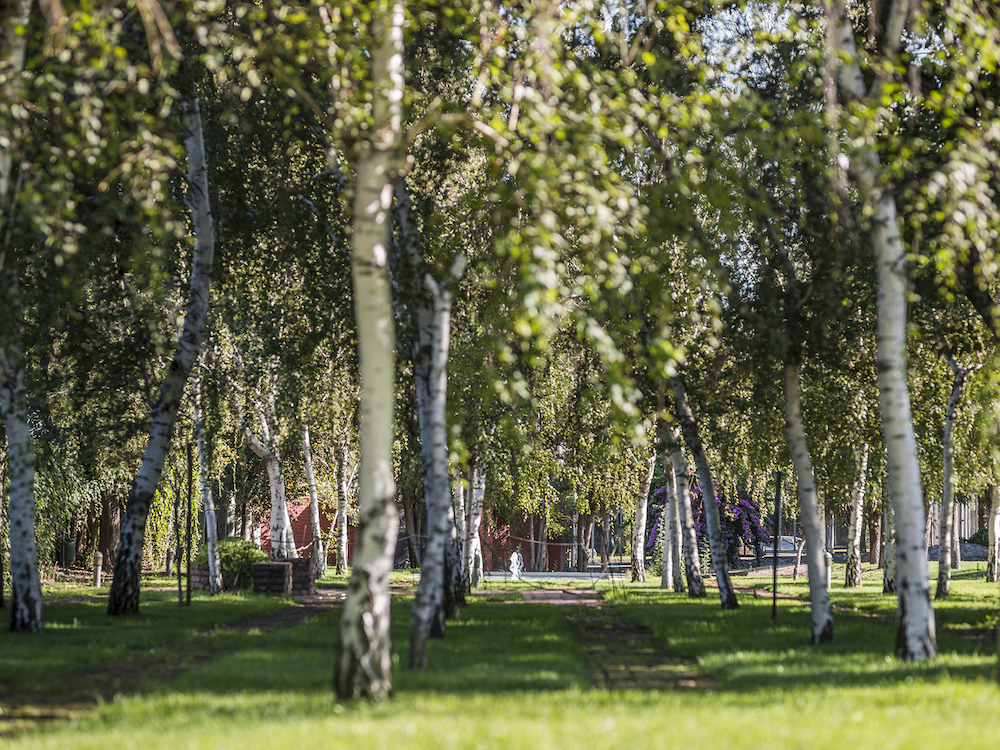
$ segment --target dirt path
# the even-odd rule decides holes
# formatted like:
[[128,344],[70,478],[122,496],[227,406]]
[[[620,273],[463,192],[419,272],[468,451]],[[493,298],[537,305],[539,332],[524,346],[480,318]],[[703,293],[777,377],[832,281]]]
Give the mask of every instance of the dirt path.
[[525,601],[573,607],[567,616],[585,653],[586,664],[592,684],[596,687],[611,690],[633,689],[642,690],[677,690],[706,689],[714,686],[714,682],[696,672],[693,666],[670,656],[649,628],[634,620],[615,613],[598,592],[591,590],[567,589],[540,589],[521,592]]

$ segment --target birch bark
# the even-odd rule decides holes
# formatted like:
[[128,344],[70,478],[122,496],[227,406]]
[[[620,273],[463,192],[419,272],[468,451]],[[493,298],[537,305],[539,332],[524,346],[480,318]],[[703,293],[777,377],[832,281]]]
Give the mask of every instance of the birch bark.
[[[9,242],[8,249],[0,253],[0,320],[0,413],[7,436],[10,560],[12,614],[10,624],[12,630],[38,633],[43,630],[42,604],[35,533],[34,458],[24,391],[24,354],[21,336],[23,317],[20,302],[18,272]],[[31,4],[28,0],[6,3],[0,18],[0,46],[0,86],[5,102],[14,103],[20,100],[21,81],[27,50],[27,35],[23,31],[30,19]],[[10,193],[19,134],[13,111],[8,111],[9,120],[0,121],[0,216],[0,229],[8,230],[4,224],[8,205],[13,202]]]
[[391,691],[391,662],[389,577],[391,572],[398,528],[392,460],[395,351],[393,315],[387,267],[389,214],[400,145],[404,71],[403,48],[404,2],[396,0],[387,7],[372,11],[371,33],[372,127],[362,132],[354,192],[352,267],[361,377],[361,462],[359,470],[359,508],[358,537],[351,577],[340,622],[340,647],[335,676],[336,692],[340,698],[365,697],[377,700],[387,699]]
[[[673,481],[672,472],[666,472],[665,499],[664,510],[661,516],[660,525],[662,557],[661,570],[661,589],[667,589],[671,587],[674,577],[674,553],[675,541],[673,533],[675,510],[674,506],[675,502],[676,492]],[[661,464],[666,467],[666,454],[661,452]]]
[[954,375],[953,385],[946,408],[943,435],[943,483],[940,513],[939,562],[935,598],[940,599],[949,596],[953,553],[952,547],[959,544],[955,534],[954,471],[954,437],[959,405],[968,380],[969,369],[960,366],[954,359],[950,358],[949,363]]
[[799,501],[802,512],[811,603],[811,643],[833,642],[834,629],[826,578],[826,568],[824,558],[824,529],[822,515],[819,507],[815,479],[802,422],[800,399],[800,376],[798,363],[791,357],[787,357],[784,369],[784,396],[787,438],[795,470]]
[[449,512],[452,508],[447,468],[448,454],[446,419],[447,363],[449,344],[451,295],[428,275],[425,280],[430,304],[420,305],[416,312],[418,335],[417,349],[414,353],[413,367],[416,384],[423,462],[428,536],[422,559],[421,575],[411,617],[410,667],[421,668],[426,667],[426,642],[433,628],[444,634],[443,611],[445,605],[446,563],[452,528]]
[[[669,428],[663,418],[658,420],[660,441],[669,456],[669,465],[665,464],[663,470],[673,477],[678,509],[678,523],[681,527],[681,536],[684,559],[684,572],[687,582],[688,595],[692,598],[701,598],[706,596],[706,590],[702,576],[696,533],[688,483],[688,468],[680,448],[680,435],[678,427]],[[664,403],[661,392],[660,413],[664,413]]]
[[483,574],[483,561],[480,532],[485,492],[485,473],[482,468],[473,462],[473,468],[469,470],[468,483],[469,498],[467,505],[466,539],[465,548],[466,562],[465,560],[466,576],[470,589],[477,588],[482,584]]
[[990,500],[990,507],[987,521],[988,537],[988,558],[986,570],[986,581],[994,583],[1000,581],[1000,495],[994,485],[990,485],[988,489]]
[[287,508],[286,495],[286,487],[277,436],[270,427],[267,415],[260,411],[258,419],[262,437],[258,437],[247,424],[244,429],[250,450],[265,462],[265,467],[268,475],[271,506],[270,513],[270,557],[274,560],[296,559],[298,557]]
[[[878,365],[880,400],[887,455],[888,481],[894,508],[896,531],[896,565],[899,598],[897,624],[896,655],[907,661],[923,661],[934,657],[937,651],[934,614],[927,577],[924,538],[923,494],[906,375],[906,295],[907,269],[906,250],[900,233],[893,187],[888,183],[878,154],[870,141],[862,142],[851,159],[851,175],[871,211],[871,240],[876,262]],[[876,75],[868,91],[860,66],[853,30],[843,2],[834,9],[833,1],[827,0],[825,8],[838,70],[838,82],[843,96],[879,110],[885,77]],[[910,0],[891,0],[878,65],[889,63],[898,55],[911,4]]]
[[894,506],[890,498],[888,502],[883,501],[884,531],[883,593],[897,594],[895,540],[896,536],[895,527]]
[[193,416],[197,440],[200,489],[204,511],[209,580],[209,594],[213,596],[221,591],[223,585],[218,540],[217,518],[211,489],[209,459],[209,453],[202,406],[202,394],[200,374],[196,369],[192,376],[192,382],[194,398]]
[[312,558],[314,562],[314,578],[319,579],[326,575],[326,555],[323,546],[322,532],[320,520],[318,493],[313,466],[310,442],[310,436],[308,423],[304,423],[302,427],[303,455],[307,485],[310,501],[310,524],[312,540]]
[[702,490],[702,495],[713,568],[716,574],[722,609],[737,609],[739,605],[729,575],[725,547],[722,534],[720,513],[715,492],[715,486],[694,415],[689,405],[682,380],[677,375],[671,378],[675,398],[675,405],[682,432],[694,459]]
[[348,572],[348,529],[347,514],[349,482],[347,470],[347,448],[345,443],[339,443],[336,453],[338,481],[337,479],[338,497],[338,504],[336,518],[337,527],[336,546],[337,551],[336,558],[336,573],[343,575]]
[[[673,592],[682,594],[685,590],[685,578],[682,566],[683,530],[681,523],[680,501],[675,482],[671,482],[673,486],[673,495],[670,500],[671,506],[671,527],[670,534],[672,538],[672,574]],[[668,472],[670,476],[673,472]]]
[[146,522],[172,438],[177,414],[186,382],[198,356],[207,318],[214,253],[214,222],[210,207],[208,177],[199,103],[192,76],[189,72],[182,83],[182,123],[186,134],[185,147],[188,158],[186,204],[190,211],[194,230],[194,243],[188,301],[183,328],[174,357],[153,409],[148,442],[140,467],[128,496],[107,610],[109,615],[138,613],[143,544]]
[[860,449],[855,449],[855,463],[857,471],[852,487],[852,496],[850,510],[848,537],[848,548],[845,587],[858,587],[862,586],[861,565],[861,538],[863,530],[863,518],[864,500],[869,450],[869,446],[866,442]]
[[635,513],[633,529],[631,563],[631,581],[646,582],[645,557],[645,539],[648,499],[649,491],[652,484],[656,461],[656,452],[648,459],[644,479],[640,486],[636,499]]

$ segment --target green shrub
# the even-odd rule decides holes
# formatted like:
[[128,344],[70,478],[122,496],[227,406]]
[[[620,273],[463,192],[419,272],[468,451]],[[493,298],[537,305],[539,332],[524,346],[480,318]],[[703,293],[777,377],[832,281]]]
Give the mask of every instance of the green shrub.
[[[223,538],[218,541],[223,580],[223,587],[228,590],[252,587],[252,565],[256,562],[266,562],[269,558],[267,554],[256,548],[249,542],[240,538]],[[207,545],[201,545],[193,562],[202,563],[208,562]]]
[[981,529],[967,539],[966,542],[983,546],[989,546],[988,533],[988,529]]

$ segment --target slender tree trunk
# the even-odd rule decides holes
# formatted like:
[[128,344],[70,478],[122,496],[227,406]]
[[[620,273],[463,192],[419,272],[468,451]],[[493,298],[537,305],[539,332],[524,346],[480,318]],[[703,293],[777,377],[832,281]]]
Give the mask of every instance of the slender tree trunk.
[[464,592],[468,587],[467,562],[467,525],[468,524],[466,494],[460,475],[456,475],[451,485],[452,489],[452,506],[454,510],[454,521],[452,535],[459,557],[459,563],[455,568],[452,575],[464,597]]
[[834,629],[826,578],[823,523],[808,446],[802,423],[800,399],[800,376],[798,363],[790,356],[784,365],[784,394],[786,425],[789,447],[795,469],[799,503],[802,511],[804,532],[806,543],[812,620],[811,639],[813,643],[832,642],[834,635]]
[[[931,660],[937,653],[934,615],[927,576],[922,486],[907,381],[906,348],[906,316],[907,273],[906,250],[901,236],[892,184],[885,181],[879,155],[868,141],[851,157],[851,171],[862,198],[871,209],[871,242],[875,256],[878,292],[877,306],[878,370],[881,411],[887,454],[888,480],[893,503],[896,529],[896,562],[899,598],[897,624],[896,655],[907,661]],[[838,64],[839,87],[845,98],[864,104],[879,101],[884,80],[880,75],[873,79],[871,92],[867,89],[859,63],[853,28],[842,3],[834,15],[831,3],[827,5],[829,35]],[[911,4],[909,0],[891,0],[883,38],[881,59],[873,61],[878,66],[894,58],[899,51]]]
[[953,497],[951,518],[952,516],[952,552],[950,562],[950,566],[952,570],[956,570],[961,569],[961,507],[957,500]]
[[672,580],[674,593],[685,593],[685,575],[682,565],[683,531],[679,495],[671,470],[667,475],[672,478],[668,480],[673,486],[674,491],[671,501],[671,527],[670,534],[672,538],[671,546],[673,563]]
[[[20,301],[18,270],[13,250],[25,249],[11,247],[10,231],[5,222],[17,198],[11,196],[11,186],[14,179],[17,145],[22,135],[7,106],[7,117],[0,120],[0,229],[8,238],[4,252],[0,252],[0,345],[0,414],[7,436],[7,454],[9,478],[9,502],[10,562],[12,613],[10,624],[11,630],[37,633],[43,630],[42,605],[35,533],[34,458],[24,391],[25,364],[22,340],[23,318]],[[21,99],[21,74],[24,68],[27,49],[27,33],[22,32],[30,21],[31,3],[27,0],[17,0],[6,4],[0,14],[0,92],[8,105]]]
[[[665,472],[666,477],[664,510],[660,518],[661,547],[662,551],[661,576],[661,590],[670,588],[674,579],[675,556],[674,549],[676,541],[673,534],[675,514],[675,504],[676,492],[671,471]],[[667,467],[667,457],[665,451],[661,450],[660,454],[661,466]]]
[[249,447],[257,456],[264,460],[268,476],[271,506],[270,515],[270,558],[276,560],[297,559],[297,552],[287,508],[286,489],[277,436],[273,434],[266,416],[260,413],[259,420],[263,438],[256,436],[248,426],[244,429]]
[[988,492],[990,506],[987,522],[989,551],[986,572],[986,581],[993,583],[1000,581],[1000,493],[998,493],[995,485],[989,485]]
[[636,500],[632,545],[631,564],[631,581],[646,582],[645,559],[645,539],[648,497],[655,470],[656,458],[655,452],[648,460],[645,477],[640,487]]
[[861,541],[863,530],[863,512],[869,450],[869,446],[866,442],[860,450],[855,449],[855,461],[857,468],[857,473],[852,488],[852,498],[850,510],[848,549],[845,588],[862,586],[861,555]]
[[209,453],[202,402],[201,378],[197,370],[191,375],[194,394],[194,420],[198,453],[200,488],[205,517],[205,526],[209,581],[209,594],[213,596],[221,591],[223,585],[220,554],[218,544],[217,516],[214,504],[210,480]]
[[337,524],[336,553],[336,574],[346,575],[348,571],[348,530],[347,511],[349,488],[349,483],[347,469],[347,448],[345,442],[341,442],[336,450],[337,466],[338,505],[336,518]]
[[372,10],[371,35],[372,127],[363,132],[354,193],[352,268],[361,371],[361,463],[359,471],[359,510],[358,539],[350,582],[340,622],[340,648],[335,677],[336,692],[340,698],[363,697],[386,700],[391,692],[391,663],[389,577],[392,569],[398,525],[392,464],[395,351],[393,316],[387,267],[389,214],[401,135],[402,95],[404,80],[403,42],[405,15],[403,0],[396,0],[384,10]]
[[954,435],[960,401],[967,383],[969,370],[958,365],[952,358],[948,360],[954,375],[953,385],[946,407],[943,436],[943,486],[940,513],[939,562],[937,584],[935,598],[940,599],[948,596],[950,589],[952,553],[952,544],[958,544],[955,533],[954,472]]
[[870,517],[869,522],[869,561],[872,565],[880,568],[882,566],[881,546],[881,515],[877,510],[875,506],[874,497],[872,497],[869,513]]
[[313,467],[308,423],[304,423],[302,428],[303,456],[307,485],[310,501],[310,524],[312,540],[312,558],[314,562],[314,575],[316,579],[324,578],[326,571],[326,554],[323,546],[322,531],[320,519],[318,492]]
[[539,551],[538,570],[542,572],[547,571],[548,565],[548,543],[547,539],[548,533],[548,524],[549,506],[547,500],[543,506],[543,511],[540,518],[540,525],[538,539]]
[[473,461],[473,466],[470,470],[468,479],[469,489],[469,499],[467,505],[466,542],[465,546],[466,554],[466,575],[470,589],[477,588],[482,584],[483,574],[483,559],[481,545],[480,530],[485,492],[485,472]]
[[585,514],[581,513],[578,522],[578,543],[577,572],[586,572],[590,559],[588,541],[588,529],[592,527],[591,513]]
[[[679,430],[675,427],[669,435],[666,444],[669,452],[672,471],[676,488],[679,516],[682,527],[682,542],[684,558],[684,570],[687,581],[688,596],[692,598],[703,598],[708,594],[701,574],[701,565],[688,482],[688,468],[680,449],[679,441],[680,437]],[[663,429],[667,429],[662,421]]]
[[421,567],[419,548],[419,540],[416,525],[416,521],[413,510],[413,497],[409,490],[404,488],[401,493],[404,511],[404,521],[406,526],[407,536],[407,542],[410,561],[411,566],[417,568]]
[[451,569],[448,560],[454,518],[448,474],[448,444],[446,418],[447,374],[446,366],[449,353],[451,297],[449,292],[432,283],[427,292],[427,304],[420,305],[416,311],[418,334],[418,341],[413,359],[413,367],[416,384],[428,520],[428,537],[422,561],[421,574],[411,616],[410,651],[410,668],[422,668],[427,666],[426,642],[433,632],[444,635],[445,607],[449,604],[446,589],[451,587],[449,575]]
[[188,302],[182,334],[166,378],[162,383],[159,398],[153,409],[149,437],[141,465],[129,494],[107,611],[109,615],[138,614],[145,525],[172,438],[177,414],[186,382],[198,355],[207,318],[214,253],[214,222],[210,207],[208,181],[199,102],[195,92],[192,72],[187,70],[182,83],[182,122],[186,133],[185,144],[188,160],[186,203],[190,211],[195,235]]
[[447,543],[445,551],[445,578],[443,619],[439,619],[440,632],[433,633],[437,637],[444,637],[444,619],[452,619],[457,614],[457,605],[465,605],[464,588],[464,583],[462,575],[463,561],[459,541],[458,529],[455,521],[456,515],[454,506],[449,502],[447,509],[449,528]]
[[897,594],[897,573],[896,558],[894,505],[889,497],[888,502],[883,501],[884,529],[884,553],[883,576],[883,593]]
[[722,534],[720,513],[713,480],[694,415],[688,403],[682,380],[677,375],[671,378],[674,393],[677,414],[685,440],[693,456],[701,485],[705,515],[713,568],[716,574],[722,609],[737,609],[739,604],[728,573],[727,558]]
[[610,516],[605,501],[602,500],[600,505],[601,529],[601,571],[602,575],[610,575],[610,555],[609,548],[610,526]]
[[6,268],[2,271],[8,278],[1,293],[8,295],[4,309],[14,312],[7,321],[0,322],[0,409],[7,440],[10,554],[11,595],[12,609],[10,627],[12,631],[40,633],[43,629],[42,602],[35,535],[34,456],[23,386],[24,378],[23,358],[19,334],[16,329],[20,315],[16,276]]

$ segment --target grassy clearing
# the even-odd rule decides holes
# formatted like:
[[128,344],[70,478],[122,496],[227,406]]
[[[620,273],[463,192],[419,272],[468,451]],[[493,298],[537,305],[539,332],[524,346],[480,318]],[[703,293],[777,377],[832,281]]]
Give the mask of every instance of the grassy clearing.
[[[395,698],[387,705],[337,705],[330,692],[336,636],[336,611],[295,629],[263,635],[243,635],[239,648],[143,693],[117,699],[54,732],[26,734],[9,741],[10,748],[249,748],[276,741],[296,748],[439,747],[661,747],[712,748],[720,746],[831,749],[876,741],[884,749],[935,746],[968,750],[995,747],[1000,725],[1000,692],[992,681],[996,658],[990,640],[961,637],[958,631],[992,623],[997,607],[996,589],[972,580],[975,570],[957,575],[953,596],[939,608],[941,657],[931,666],[904,665],[892,659],[894,599],[864,588],[860,594],[835,589],[837,643],[820,648],[807,645],[808,609],[802,602],[780,601],[778,623],[770,621],[770,601],[741,594],[741,609],[722,613],[715,598],[696,602],[660,589],[655,578],[647,586],[604,586],[616,612],[648,624],[673,659],[693,664],[716,681],[718,689],[701,692],[609,692],[588,687],[581,653],[563,609],[541,604],[509,603],[474,597],[450,626],[447,640],[431,642],[430,669],[417,673],[397,668]],[[402,597],[393,602],[393,636],[400,665],[406,665],[410,599]],[[781,586],[792,594],[806,586],[789,582]],[[0,654],[12,643],[3,633]],[[115,624],[116,636],[130,626]],[[56,641],[72,629],[53,633]]]

